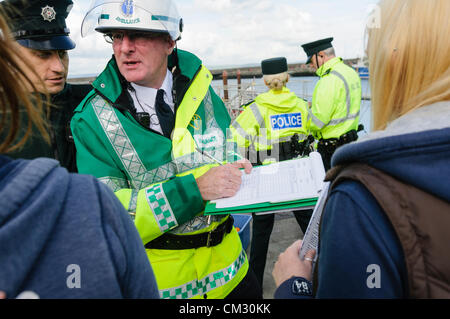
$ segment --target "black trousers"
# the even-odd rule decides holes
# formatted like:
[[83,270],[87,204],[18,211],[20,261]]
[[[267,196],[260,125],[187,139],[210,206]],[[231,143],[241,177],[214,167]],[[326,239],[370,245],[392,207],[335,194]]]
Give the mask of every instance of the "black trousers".
[[317,150],[320,154],[322,159],[325,171],[326,173],[331,167],[331,159],[333,155],[337,148],[337,146],[331,146],[333,145],[325,146],[324,145],[319,143]]
[[223,299],[263,299],[262,289],[257,280],[253,271],[250,267],[246,275],[243,279],[229,295]]
[[331,168],[331,159],[337,148],[341,146],[349,143],[358,139],[358,135],[356,130],[352,130],[342,135],[338,138],[324,139],[320,139],[317,147],[317,151],[321,154],[324,166],[326,172]]
[[[259,215],[253,214],[252,238],[251,242],[250,261],[249,259],[250,267],[254,272],[262,290],[263,284],[264,273],[270,237],[273,229],[275,214],[271,214]],[[305,233],[307,227],[313,211],[312,209],[308,210],[299,210],[293,212],[296,219],[303,233]]]

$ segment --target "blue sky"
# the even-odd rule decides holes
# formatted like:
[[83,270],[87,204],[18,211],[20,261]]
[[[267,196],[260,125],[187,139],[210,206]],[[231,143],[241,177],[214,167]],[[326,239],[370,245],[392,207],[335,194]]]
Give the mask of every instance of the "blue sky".
[[[286,56],[288,63],[303,62],[307,59],[300,45],[304,43],[327,37],[334,37],[334,45],[338,55],[346,58],[361,57],[363,53],[364,31],[367,18],[378,0],[217,0],[177,0],[179,14],[183,17],[185,27],[181,39],[178,43],[178,48],[190,51],[198,55],[206,66],[210,68],[241,65],[258,64],[264,59],[277,56]],[[83,16],[90,6],[90,0],[74,0],[74,7],[68,18],[68,25],[71,31],[71,35],[78,47],[70,52],[70,64],[69,77],[84,74],[95,74],[101,72],[112,53],[111,48],[98,33],[81,39],[80,27]]]

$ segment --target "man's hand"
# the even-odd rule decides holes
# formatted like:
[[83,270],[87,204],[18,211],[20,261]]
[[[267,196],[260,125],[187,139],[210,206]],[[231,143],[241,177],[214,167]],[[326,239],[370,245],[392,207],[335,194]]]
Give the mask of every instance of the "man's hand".
[[299,253],[302,243],[301,239],[295,242],[282,253],[279,256],[272,273],[274,279],[277,287],[281,285],[285,281],[293,277],[302,277],[308,280],[311,280],[312,274],[312,261],[306,259],[314,259],[315,254],[315,250],[308,251],[305,255],[305,260],[300,260]]
[[242,181],[242,171],[238,168],[244,168],[245,173],[249,174],[251,172],[252,166],[248,160],[241,160],[234,163],[221,166],[213,167],[203,175],[196,179],[203,200],[212,200],[221,198],[234,196],[239,189]]
[[246,174],[250,174],[252,170],[252,166],[253,167],[250,161],[246,159],[242,159],[232,163],[230,164],[237,168],[244,168],[244,170]]

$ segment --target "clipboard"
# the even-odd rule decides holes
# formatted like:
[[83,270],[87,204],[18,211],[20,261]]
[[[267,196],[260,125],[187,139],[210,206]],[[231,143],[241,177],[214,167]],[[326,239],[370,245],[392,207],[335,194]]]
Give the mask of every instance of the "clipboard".
[[317,202],[317,198],[311,198],[305,199],[292,201],[273,203],[268,202],[255,204],[223,208],[216,208],[216,204],[212,202],[207,202],[204,212],[205,215],[235,214],[266,213],[274,213],[281,212],[289,210],[302,210],[311,209],[315,206]]
[[316,205],[319,194],[323,186],[323,180],[325,176],[325,172],[320,154],[316,152],[312,152],[308,157],[294,159],[277,163],[257,167],[248,175],[243,175],[241,188],[235,196],[216,200],[207,203],[204,211],[205,215],[263,213],[271,213],[289,210],[294,210],[311,209]]

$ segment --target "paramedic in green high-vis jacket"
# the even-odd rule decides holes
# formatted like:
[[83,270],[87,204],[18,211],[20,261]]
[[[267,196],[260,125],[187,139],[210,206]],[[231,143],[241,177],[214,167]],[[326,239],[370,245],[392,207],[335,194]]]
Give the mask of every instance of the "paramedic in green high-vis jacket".
[[332,43],[333,37],[324,39],[304,44],[302,46],[308,58],[307,64],[311,63],[317,74],[320,78],[315,87],[309,113],[311,120],[310,130],[318,140],[317,150],[321,154],[325,169],[329,170],[332,155],[339,146],[355,141],[358,137],[357,133],[359,124],[359,120],[361,99],[361,81],[359,76],[355,70],[345,64],[341,58],[335,56],[335,52]]
[[[174,48],[182,30],[182,20],[171,0],[157,1],[136,0],[132,1],[96,1],[83,20],[82,35],[88,34],[93,30],[103,33],[106,40],[112,44],[114,56],[93,84],[94,88],[77,108],[71,126],[77,149],[77,164],[80,173],[92,174],[111,187],[134,220],[154,271],[161,297],[165,299],[206,298],[262,298],[262,293],[253,274],[249,269],[247,257],[230,215],[203,216],[205,201],[234,195],[240,187],[241,175],[252,170],[248,160],[240,160],[233,147],[227,148],[226,131],[230,123],[230,117],[223,103],[211,87],[212,75],[194,54]],[[211,157],[221,160],[224,165],[218,165]]]

